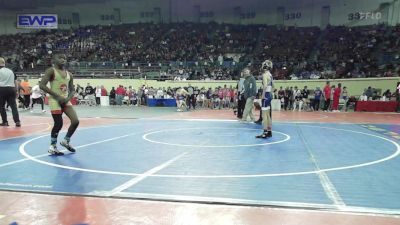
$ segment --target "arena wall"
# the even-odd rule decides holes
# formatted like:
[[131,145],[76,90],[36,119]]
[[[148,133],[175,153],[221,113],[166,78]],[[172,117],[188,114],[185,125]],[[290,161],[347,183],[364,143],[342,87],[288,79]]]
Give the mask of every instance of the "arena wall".
[[[128,79],[76,79],[74,83],[84,87],[89,83],[94,87],[104,85],[108,91],[113,87],[117,87],[118,85],[131,86],[135,89],[145,84],[151,87],[157,88],[162,87],[186,87],[189,83],[193,86],[209,88],[210,87],[214,88],[219,86],[223,87],[226,83],[227,87],[236,87],[236,81],[183,81],[179,82],[175,81],[160,81],[150,80]],[[395,91],[396,85],[400,81],[400,77],[394,77],[392,78],[370,78],[348,79],[342,79],[330,80],[332,85],[336,85],[340,83],[348,88],[349,95],[360,96],[364,89],[370,86],[377,89],[381,89],[383,92],[390,88],[391,92]],[[277,90],[281,85],[284,89],[286,87],[297,86],[302,89],[305,85],[309,87],[307,88],[313,90],[317,87],[323,88],[327,80],[276,80],[274,86]],[[38,80],[30,79],[31,86],[35,84]],[[258,87],[262,84],[258,82]]]

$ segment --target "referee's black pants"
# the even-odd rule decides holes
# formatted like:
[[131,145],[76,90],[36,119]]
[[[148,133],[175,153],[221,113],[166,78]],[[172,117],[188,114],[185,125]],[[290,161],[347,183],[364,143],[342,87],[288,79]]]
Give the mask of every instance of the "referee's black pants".
[[16,89],[13,87],[0,87],[0,112],[3,124],[4,123],[8,123],[6,111],[5,107],[6,101],[9,106],[10,106],[12,111],[13,119],[15,123],[20,122],[19,115],[16,103]]
[[243,94],[239,94],[238,97],[238,107],[237,116],[238,118],[242,118],[246,102],[245,98],[244,100],[244,96]]

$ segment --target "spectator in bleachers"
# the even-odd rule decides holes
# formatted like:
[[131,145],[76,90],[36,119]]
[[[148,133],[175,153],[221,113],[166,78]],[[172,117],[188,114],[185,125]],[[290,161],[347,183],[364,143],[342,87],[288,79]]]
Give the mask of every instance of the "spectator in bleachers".
[[[81,66],[91,68],[113,68],[117,66],[126,69],[131,69],[136,62],[141,62],[147,65],[156,65],[164,61],[173,62],[168,70],[175,70],[178,64],[177,73],[171,73],[170,79],[176,78],[183,80],[190,78],[199,79],[233,79],[232,68],[244,60],[254,60],[252,68],[258,68],[257,61],[266,58],[270,58],[276,62],[276,67],[273,73],[276,79],[303,79],[368,77],[375,76],[391,76],[399,74],[399,61],[400,43],[398,39],[400,32],[400,24],[387,30],[387,25],[372,25],[355,27],[335,26],[329,26],[323,32],[317,27],[287,27],[256,25],[240,25],[209,23],[191,23],[185,22],[176,24],[159,24],[145,23],[102,26],[90,26],[75,28],[68,30],[46,31],[0,36],[0,46],[4,49],[4,54],[9,58],[8,63],[20,71],[35,70],[41,70],[45,67],[50,65],[51,53],[60,50],[66,52],[71,66]],[[207,71],[194,75],[192,68],[182,62],[190,62],[195,65],[196,69]],[[234,60],[228,63],[228,56]],[[160,72],[165,75],[165,70]],[[260,45],[261,49],[255,48]]]

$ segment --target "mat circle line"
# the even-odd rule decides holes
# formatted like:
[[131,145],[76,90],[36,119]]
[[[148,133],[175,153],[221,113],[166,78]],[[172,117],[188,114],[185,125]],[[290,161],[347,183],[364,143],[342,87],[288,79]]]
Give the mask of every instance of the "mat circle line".
[[[296,172],[292,172],[267,174],[255,174],[227,175],[187,175],[165,174],[157,174],[145,175],[151,177],[157,177],[180,178],[245,178],[268,177],[291,176],[314,174],[325,172],[338,171],[351,169],[364,167],[385,162],[394,158],[400,155],[400,145],[396,142],[387,138],[372,134],[357,131],[335,128],[326,127],[309,125],[301,125],[304,126],[343,131],[361,134],[373,137],[384,140],[391,143],[396,146],[396,151],[392,154],[384,158],[373,161],[358,164],[347,166],[329,168],[317,170]],[[132,173],[98,170],[81,168],[68,166],[52,163],[46,161],[40,160],[28,154],[25,150],[25,146],[35,140],[48,136],[49,135],[43,135],[29,140],[20,145],[19,152],[26,158],[37,163],[53,167],[79,171],[95,173],[104,174],[118,175],[129,176],[143,176],[143,173]]]
[[[281,132],[275,131],[274,132],[274,133],[278,133],[286,137],[286,138],[282,140],[257,144],[235,145],[200,145],[180,144],[170,143],[166,142],[156,141],[149,139],[148,136],[158,133],[172,131],[193,130],[213,129],[222,130],[232,130],[232,128],[228,128],[208,127],[203,127],[199,128],[188,128],[168,129],[150,132],[143,135],[142,138],[147,141],[152,143],[168,145],[173,146],[186,147],[207,148],[224,148],[245,147],[250,147],[261,146],[277,144],[285,142],[290,140],[291,139],[290,135]],[[259,131],[261,129],[247,128],[236,128],[234,129],[243,130],[257,130]]]

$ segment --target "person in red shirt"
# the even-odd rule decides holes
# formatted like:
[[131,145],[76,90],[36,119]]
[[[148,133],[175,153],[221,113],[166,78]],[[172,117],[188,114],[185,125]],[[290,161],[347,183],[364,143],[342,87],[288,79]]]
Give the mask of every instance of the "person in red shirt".
[[327,111],[329,108],[331,97],[331,91],[330,82],[328,81],[327,80],[326,85],[323,90],[323,94],[325,101],[324,107],[324,111]]
[[339,112],[338,108],[339,104],[339,100],[341,95],[342,90],[341,89],[341,83],[339,83],[337,88],[335,90],[333,96],[333,101],[332,110],[335,112]]
[[116,89],[115,94],[116,92],[116,99],[117,105],[122,105],[122,101],[124,96],[125,96],[125,90],[122,85],[118,85],[120,86]]
[[101,87],[101,96],[107,96],[107,91],[103,85]]

